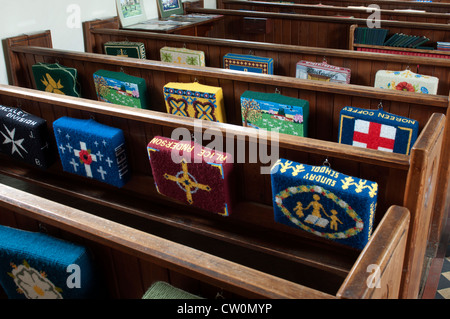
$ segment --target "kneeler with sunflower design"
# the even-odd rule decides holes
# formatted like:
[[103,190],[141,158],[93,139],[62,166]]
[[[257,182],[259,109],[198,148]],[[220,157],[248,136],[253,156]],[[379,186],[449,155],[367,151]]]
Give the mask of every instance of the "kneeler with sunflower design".
[[66,172],[92,179],[118,187],[122,187],[129,179],[131,175],[129,167],[124,135],[122,130],[99,123],[92,119],[85,120],[67,117],[62,117],[52,123],[59,154],[63,169]]
[[96,277],[92,260],[86,248],[76,244],[58,239],[43,233],[26,231],[0,225],[0,283],[8,298],[13,299],[67,299],[94,298],[99,295],[101,290]]
[[313,234],[360,250],[364,248],[371,236],[377,203],[378,183],[343,174],[332,169],[328,165],[318,166],[312,166],[280,158],[273,166],[271,170],[271,177],[273,198],[274,216],[275,221]]

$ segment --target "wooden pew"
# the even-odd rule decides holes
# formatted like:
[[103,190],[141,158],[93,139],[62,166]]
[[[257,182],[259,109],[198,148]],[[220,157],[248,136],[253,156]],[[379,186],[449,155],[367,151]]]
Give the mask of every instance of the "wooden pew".
[[[131,223],[115,221],[44,197],[26,192],[0,183],[0,224],[29,231],[45,231],[52,236],[83,245],[89,250],[97,267],[105,288],[107,298],[118,299],[141,298],[146,289],[155,281],[161,280],[206,298],[213,299],[217,293],[226,298],[272,298],[313,299],[346,298],[357,299],[398,298],[402,266],[408,229],[409,213],[405,207],[393,206],[388,209],[370,241],[358,257],[353,261],[353,265],[336,293],[326,292],[233,261],[233,250],[228,251],[229,259],[165,238],[129,225]],[[369,278],[372,273],[370,265],[379,265],[379,288]],[[142,224],[151,224],[147,219]],[[197,240],[196,245],[201,247],[201,243]],[[269,261],[260,259],[261,263]],[[333,274],[327,276],[332,279]]]
[[[367,19],[324,16],[320,16],[301,14],[290,14],[241,10],[219,9],[194,8],[187,11],[191,13],[218,14],[224,15],[224,19],[220,20],[209,34],[212,37],[275,43],[282,44],[287,44],[340,49],[347,49],[349,41],[349,29],[351,25],[356,24],[366,26]],[[389,29],[392,34],[397,32],[401,33],[427,36],[433,44],[438,41],[447,41],[450,37],[450,25],[418,22],[380,20],[380,27]],[[248,32],[243,32],[244,28],[244,17],[248,20],[253,18],[260,19],[266,19],[270,21],[269,28],[260,33]]]
[[[272,92],[279,88],[283,93],[310,100],[312,109],[318,108],[316,114],[322,114],[326,117],[319,117],[322,120],[334,119],[323,126],[315,123],[316,119],[310,124],[310,136],[316,138],[331,141],[336,141],[337,137],[336,133],[338,128],[337,115],[340,109],[344,105],[360,105],[360,107],[366,107],[370,105],[375,108],[382,99],[385,109],[394,113],[406,116],[411,116],[423,124],[427,121],[432,112],[437,112],[447,114],[448,99],[443,97],[426,97],[421,107],[412,105],[408,106],[400,105],[397,102],[389,101],[393,98],[398,99],[401,95],[394,93],[393,96],[389,94],[394,92],[389,92],[369,89],[369,91],[359,88],[354,92],[355,86],[350,86],[351,90],[339,90],[340,94],[329,94],[330,90],[337,88],[333,86],[330,88],[319,83],[304,82],[300,81],[300,83],[314,85],[308,90],[292,90],[292,86],[283,88],[286,84],[286,81],[281,82],[277,81],[261,81],[259,75],[257,80],[253,77],[251,81],[259,84],[248,86],[248,89],[252,89]],[[438,190],[432,220],[432,231],[429,238],[427,256],[433,258],[436,252],[437,246],[440,241],[442,232],[448,212],[449,205],[449,191],[450,187],[448,182],[450,174],[448,159],[450,152],[450,147],[444,147],[443,150],[438,185],[441,185]],[[137,33],[129,31],[107,30],[99,30],[96,40],[85,42],[91,42],[92,47],[97,49],[101,47],[102,39],[110,39],[116,40],[131,39],[147,41],[153,39],[157,41],[157,47],[150,46],[150,54],[155,54],[160,46],[167,44],[179,43],[179,41],[175,42],[160,42],[161,36],[152,33],[142,32]],[[352,52],[354,53],[330,50],[333,59],[329,63],[336,62],[338,65],[344,55],[348,55],[360,58],[355,62],[347,62],[352,63],[352,67],[356,69],[362,68],[359,73],[364,73],[363,63],[370,60],[365,59],[371,56],[376,59],[376,63],[370,66],[370,71],[378,70],[377,66],[383,59],[383,63],[389,58],[388,64],[383,65],[388,69],[395,66],[390,62],[397,61],[401,62],[403,59],[395,55],[389,55],[387,59],[385,55]],[[228,89],[224,92],[228,92],[233,96],[225,103],[229,106],[228,117],[230,123],[237,124],[241,124],[240,115],[240,108],[239,103],[235,104],[239,100],[239,96],[243,91],[234,91],[228,82],[222,77],[218,84]],[[189,39],[198,45],[191,48],[203,49],[208,52],[207,56],[215,56],[216,61],[221,60],[222,53],[218,54],[214,54],[218,49],[216,46],[217,42],[213,42],[214,46],[210,48],[204,48],[205,43],[202,39],[178,36],[170,36],[170,39],[182,40]],[[22,82],[12,82],[25,86],[32,87],[32,81],[30,74],[27,70],[30,66],[20,65],[16,54],[11,51],[12,60],[16,59],[17,61],[14,73],[16,76],[21,73]],[[162,93],[162,87],[166,82],[162,79],[156,85],[151,87],[152,91],[151,94],[152,98],[157,100],[157,109],[164,112]],[[83,82],[88,84],[89,88],[87,97],[96,99],[91,80],[91,75],[96,69],[92,66],[87,75],[83,77]],[[105,25],[110,26],[117,22],[116,18],[114,19],[101,20],[84,24],[93,26],[88,30],[96,31],[95,26],[101,26]],[[318,49],[301,48],[301,52],[308,53],[308,55],[303,56],[307,59],[311,59],[311,54],[316,54],[316,58],[319,58],[323,52]],[[21,45],[27,45],[29,40],[20,36],[17,40],[15,38],[9,39],[11,44],[10,47]],[[444,134],[444,145],[450,145],[450,141],[448,124]],[[44,57],[30,57],[23,60],[33,64],[33,61],[43,61]],[[117,63],[110,59],[107,59],[109,67],[119,70]],[[416,58],[416,60],[412,56],[411,61],[425,61],[424,64],[438,59],[432,59]],[[212,80],[210,71],[207,82],[217,86],[217,80]],[[196,73],[187,80],[182,76],[181,81],[187,81],[196,79],[199,73]],[[48,41],[45,37],[49,37],[47,33],[43,33],[41,42],[45,45]],[[44,58],[48,61],[55,61],[58,57],[54,53],[51,57]],[[227,43],[233,42],[233,45],[246,45],[240,41],[236,43],[231,40],[222,40]],[[440,68],[435,65],[432,72],[440,72],[445,68]],[[133,72],[139,77],[142,71],[135,69]],[[154,77],[148,75],[148,79],[149,83],[153,83]],[[80,61],[73,65],[81,65],[84,70],[84,62]],[[416,100],[407,99],[405,102],[415,104]],[[287,61],[286,56],[280,56],[278,60]],[[105,59],[98,59],[95,63],[104,63]],[[378,92],[377,94],[369,96],[369,92]],[[323,127],[333,128],[324,132]],[[275,45],[264,44],[262,47],[271,46]],[[314,89],[323,93],[313,93]],[[436,99],[440,100],[437,106],[435,103]],[[214,72],[214,76],[223,72]],[[32,40],[36,42],[36,34]],[[125,36],[125,38],[119,37],[118,34]],[[221,48],[223,48],[222,42],[219,42]],[[291,59],[291,64],[297,60]],[[166,81],[170,81],[173,79],[169,77]],[[422,63],[421,71],[425,68]],[[247,45],[252,48],[252,43]],[[132,37],[138,34],[138,38]],[[448,91],[442,94],[448,95]],[[446,65],[443,60],[442,66]],[[131,62],[128,59],[123,61]],[[161,39],[166,39],[167,35]],[[440,78],[445,77],[441,74]],[[322,127],[321,131],[317,128]],[[161,74],[155,77],[161,77]],[[244,84],[239,81],[240,85]],[[111,38],[107,36],[111,34]],[[177,66],[175,70],[179,70]],[[430,107],[434,105],[438,107]],[[212,62],[211,57],[209,62]],[[232,114],[232,119],[229,115]]]
[[[376,73],[379,69],[396,70],[403,70],[409,67],[414,72],[439,77],[438,95],[448,95],[450,88],[450,58],[445,60],[432,58],[409,56],[407,60],[403,56],[364,52],[351,52],[347,50],[318,48],[301,46],[285,45],[228,39],[222,39],[207,37],[196,37],[148,32],[123,30],[119,30],[119,22],[116,18],[88,21],[83,23],[86,52],[99,53],[104,53],[103,44],[109,41],[133,41],[145,43],[147,59],[159,61],[160,57],[159,51],[163,46],[184,47],[191,49],[205,51],[206,66],[221,68],[223,64],[223,56],[229,52],[245,54],[252,53],[258,56],[272,57],[274,61],[274,74],[284,76],[295,77],[296,63],[302,59],[315,62],[322,62],[324,58],[329,64],[347,67],[352,70],[351,83],[361,85],[373,87]],[[19,41],[13,44],[18,45]]]
[[[443,96],[421,96],[400,92],[388,92],[384,90],[369,88],[364,88],[353,85],[346,86],[320,83],[296,79],[286,79],[285,77],[242,74],[225,70],[198,67],[186,68],[171,64],[152,61],[138,61],[134,59],[122,58],[100,55],[21,46],[14,46],[9,49],[11,53],[12,61],[18,61],[13,72],[18,82],[16,84],[23,86],[33,87],[33,81],[30,71],[31,65],[39,61],[53,62],[58,61],[65,65],[75,67],[80,70],[81,82],[85,84],[83,90],[84,96],[96,100],[96,96],[92,81],[92,73],[101,68],[105,68],[118,71],[122,68],[128,73],[146,78],[153,101],[152,108],[165,113],[162,91],[162,86],[169,81],[179,81],[183,82],[201,79],[202,83],[219,86],[224,89],[229,123],[241,125],[239,96],[247,89],[269,92],[274,92],[277,88],[281,93],[309,100],[313,116],[310,121],[310,136],[316,138],[327,141],[337,141],[338,116],[339,110],[346,105],[366,107],[376,107],[382,99],[385,110],[401,115],[405,115],[419,120],[422,129],[433,112],[446,113],[448,106],[448,98]],[[446,203],[448,196],[448,161],[442,161],[439,176],[439,185],[443,185],[437,191],[438,200],[433,219],[433,227],[439,229],[442,224],[442,216],[445,212]],[[447,127],[444,133],[444,140],[449,143]],[[396,202],[402,204],[403,199],[400,193]],[[447,153],[449,148],[444,148],[443,159]]]
[[[290,2],[301,4],[316,5],[328,5],[340,7],[351,6],[361,6],[378,5],[382,9],[392,10],[399,9],[406,9],[419,10],[428,12],[445,13],[450,12],[450,4],[442,1],[424,2],[405,1],[391,0],[295,0]],[[224,5],[222,0],[217,0],[217,8],[223,8]]]
[[[239,10],[241,9],[268,12],[291,13],[314,15],[333,16],[343,16],[367,19],[372,19],[374,10],[370,8],[351,7],[341,6],[330,6],[324,5],[320,6],[316,5],[300,3],[279,3],[267,1],[254,1],[232,0],[223,0],[221,8],[226,9]],[[378,12],[380,20],[389,20],[432,23],[443,24],[449,23],[449,17],[447,13],[401,11],[381,8]]]
[[[260,174],[260,168],[267,164],[260,159],[255,163],[237,163],[236,191],[239,195],[232,216],[225,218],[175,203],[158,194],[154,188],[145,148],[149,140],[156,135],[170,136],[173,129],[183,127],[194,133],[199,130],[194,120],[189,118],[182,118],[156,111],[138,109],[10,86],[0,86],[0,105],[19,106],[25,111],[46,118],[50,130],[53,121],[64,115],[80,118],[94,118],[102,123],[109,124],[122,129],[133,156],[131,160],[133,179],[121,190],[94,182],[86,184],[85,180],[62,172],[60,164],[56,164],[46,171],[37,170],[2,157],[0,170],[2,174],[26,180],[54,190],[116,209],[124,213],[143,217],[202,235],[300,264],[308,268],[313,267],[345,279],[353,264],[355,251],[273,222],[270,176]],[[280,156],[308,164],[319,165],[327,157],[334,170],[376,181],[379,185],[377,212],[385,212],[391,205],[402,204],[410,210],[411,216],[400,294],[401,298],[417,298],[420,288],[424,257],[436,188],[438,165],[445,122],[443,114],[433,114],[421,133],[409,156],[364,149],[356,149],[350,146],[309,138],[300,138],[281,134],[278,143]],[[251,129],[229,124],[204,122],[200,131],[214,132],[223,137],[223,146],[229,138],[237,145],[238,141],[244,141],[246,150],[256,146],[271,145],[274,141],[258,141],[258,133]],[[383,213],[376,213],[376,226],[380,221]],[[239,75],[246,84],[249,79],[246,75]],[[335,280],[324,285],[337,287]],[[86,54],[90,63],[94,63],[93,56]],[[67,56],[60,56],[68,64]],[[110,63],[118,63],[116,58]],[[184,69],[174,68],[178,72]],[[235,91],[239,87],[234,83]]]

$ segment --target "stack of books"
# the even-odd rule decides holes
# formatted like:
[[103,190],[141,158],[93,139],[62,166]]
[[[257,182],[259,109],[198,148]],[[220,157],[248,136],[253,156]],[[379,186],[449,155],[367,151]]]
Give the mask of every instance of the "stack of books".
[[450,42],[437,42],[437,50],[444,51],[450,51]]
[[360,44],[379,45],[383,45],[384,42],[389,31],[388,29],[382,29],[362,27],[359,27],[355,29],[355,38],[354,43]]
[[433,49],[431,48],[426,47],[422,47],[420,46],[427,42],[431,39],[424,36],[420,36],[408,35],[401,33],[395,33],[395,34],[391,36],[388,40],[384,42],[383,46],[399,47],[408,48],[412,48]]

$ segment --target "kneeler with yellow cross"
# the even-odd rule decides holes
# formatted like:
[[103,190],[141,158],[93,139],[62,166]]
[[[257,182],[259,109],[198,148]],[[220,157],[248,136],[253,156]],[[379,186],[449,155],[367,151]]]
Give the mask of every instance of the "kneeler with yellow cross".
[[232,201],[232,191],[231,193],[233,164],[228,162],[230,155],[226,153],[209,149],[190,141],[179,141],[163,137],[156,136],[149,143],[147,147],[150,163],[156,188],[159,193],[183,203],[225,216],[229,215],[231,211]]

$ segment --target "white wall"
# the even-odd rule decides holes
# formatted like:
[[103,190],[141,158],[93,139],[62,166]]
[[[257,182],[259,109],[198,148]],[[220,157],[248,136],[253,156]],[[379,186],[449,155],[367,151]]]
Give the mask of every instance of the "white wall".
[[[115,0],[11,0],[0,0],[0,40],[26,33],[32,33],[38,31],[51,30],[52,39],[54,48],[67,50],[84,51],[83,33],[80,22],[92,20],[98,18],[105,18],[117,15],[116,10]],[[0,50],[0,84],[8,84],[8,79],[5,62],[4,50]],[[158,17],[157,10],[156,0],[144,0],[145,9],[149,19]],[[215,0],[204,0],[211,2],[209,6],[215,5]]]

